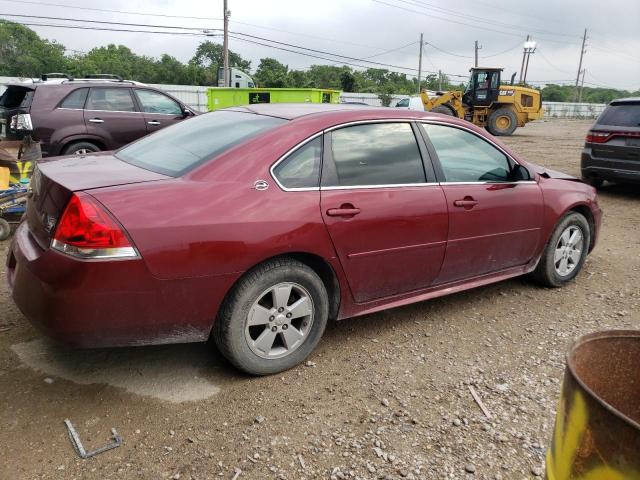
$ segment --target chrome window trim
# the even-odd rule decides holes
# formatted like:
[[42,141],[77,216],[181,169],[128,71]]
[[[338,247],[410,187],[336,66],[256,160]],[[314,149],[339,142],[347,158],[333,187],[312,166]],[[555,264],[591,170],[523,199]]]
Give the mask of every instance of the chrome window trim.
[[127,111],[107,110],[87,109],[83,109],[84,111],[89,112],[96,112],[115,113],[120,113],[137,114],[141,114],[144,112],[136,111]]
[[327,186],[319,188],[322,191],[329,190],[343,190],[366,189],[381,189],[388,188],[411,187],[418,187],[437,186],[441,184],[434,182],[424,182],[422,183],[394,184],[388,184],[366,185],[344,186]]
[[493,141],[480,135],[468,127],[435,120],[416,118],[412,119],[402,118],[390,118],[386,119],[360,120],[347,122],[329,127],[300,142],[290,149],[275,162],[270,168],[270,174],[280,189],[286,192],[363,189],[407,187],[417,187],[453,185],[515,184],[537,184],[536,180],[525,180],[512,182],[488,181],[466,182],[432,182],[404,184],[366,185],[344,186],[310,187],[300,188],[286,188],[280,183],[274,173],[274,168],[300,147],[319,136],[337,129],[350,126],[375,123],[421,123],[441,125],[464,130],[487,142],[516,164],[520,165],[520,163]]
[[[269,170],[271,176],[276,183],[280,189],[286,192],[305,191],[319,191],[321,187],[294,187],[288,188],[281,184],[274,172],[276,167],[285,160],[297,150],[318,137],[324,134],[324,131],[320,131],[309,137],[300,142],[286,152],[274,163],[272,165]],[[317,179],[320,181],[320,178]]]

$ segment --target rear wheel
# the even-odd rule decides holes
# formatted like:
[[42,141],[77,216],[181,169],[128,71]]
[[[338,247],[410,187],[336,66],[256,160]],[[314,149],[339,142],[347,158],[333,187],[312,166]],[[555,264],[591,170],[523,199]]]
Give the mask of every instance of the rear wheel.
[[224,302],[213,329],[213,338],[219,350],[237,368],[253,375],[266,375],[284,371],[302,362],[316,346],[326,327],[328,315],[328,296],[322,281],[314,271],[303,263],[290,259],[277,259],[258,266],[243,277]]
[[491,134],[498,136],[507,136],[512,134],[517,127],[517,116],[510,108],[501,108],[494,111],[489,115],[487,129]]
[[64,155],[84,155],[90,153],[102,151],[95,143],[84,141],[72,143],[65,147],[62,153]]
[[582,268],[588,252],[591,235],[589,224],[584,216],[576,212],[571,212],[558,223],[543,253],[538,265],[532,275],[535,280],[548,287],[560,287],[574,279]]
[[5,240],[10,237],[11,231],[11,227],[9,223],[4,219],[0,218],[0,241]]

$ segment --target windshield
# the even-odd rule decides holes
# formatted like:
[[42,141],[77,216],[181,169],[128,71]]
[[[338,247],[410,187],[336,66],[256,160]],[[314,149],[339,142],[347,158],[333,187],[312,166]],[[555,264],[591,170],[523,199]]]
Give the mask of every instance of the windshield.
[[159,131],[152,135],[143,138],[117,151],[116,157],[128,163],[159,173],[172,176],[179,176],[204,162],[217,156],[236,145],[255,137],[273,127],[286,123],[283,119],[247,113],[228,111],[218,111],[195,117]]

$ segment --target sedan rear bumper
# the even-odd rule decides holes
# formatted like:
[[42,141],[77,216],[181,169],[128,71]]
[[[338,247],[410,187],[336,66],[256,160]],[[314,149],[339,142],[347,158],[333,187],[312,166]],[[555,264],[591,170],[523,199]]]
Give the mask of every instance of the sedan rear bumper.
[[160,280],[152,276],[141,259],[110,261],[81,261],[51,249],[43,250],[31,239],[26,223],[21,223],[16,232],[7,259],[7,280],[13,300],[22,312],[35,326],[54,339],[76,347],[101,347],[205,341],[208,337],[218,308],[226,292],[237,276],[230,275],[173,280]]

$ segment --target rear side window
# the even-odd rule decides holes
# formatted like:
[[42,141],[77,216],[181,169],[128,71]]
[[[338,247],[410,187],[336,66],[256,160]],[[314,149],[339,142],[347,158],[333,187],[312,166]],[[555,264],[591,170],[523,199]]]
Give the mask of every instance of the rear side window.
[[183,113],[181,106],[176,101],[161,93],[150,90],[145,90],[137,89],[135,92],[141,105],[143,111],[147,113],[152,113],[172,115],[182,115]]
[[640,102],[635,103],[630,103],[611,105],[607,107],[596,122],[599,125],[605,125],[625,127],[636,127],[640,126]]
[[288,122],[283,119],[247,113],[228,111],[218,111],[201,115],[166,128],[124,147],[116,152],[117,158],[145,169],[172,176],[178,176],[235,146],[251,139],[270,129]]
[[506,155],[483,139],[467,131],[448,126],[429,124],[421,125],[426,131],[431,142],[436,151],[446,182],[493,182],[510,181],[511,164]]
[[287,157],[274,168],[274,175],[281,185],[287,188],[311,188],[319,186],[319,179],[322,149],[322,135],[305,144]]
[[75,109],[83,109],[87,96],[89,89],[87,88],[80,88],[70,93],[60,104],[60,108]]
[[28,88],[19,86],[12,86],[10,85],[2,95],[0,98],[0,106],[6,109],[27,108],[31,105],[34,91]]
[[134,104],[129,88],[91,88],[85,108],[88,110],[132,112],[136,110]]
[[419,150],[410,123],[375,123],[342,128],[331,133],[332,152],[333,164],[328,165],[327,174],[323,179],[323,186],[366,186],[425,183],[425,175]]

